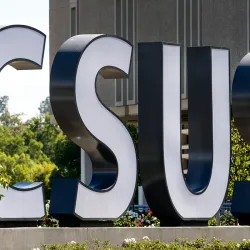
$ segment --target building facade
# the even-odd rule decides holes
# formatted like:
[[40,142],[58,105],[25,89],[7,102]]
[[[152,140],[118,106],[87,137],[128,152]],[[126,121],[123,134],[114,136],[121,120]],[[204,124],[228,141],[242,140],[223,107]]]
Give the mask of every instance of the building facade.
[[127,120],[136,121],[138,96],[137,91],[137,43],[142,42],[162,41],[181,44],[183,49],[182,58],[182,86],[183,110],[187,110],[187,104],[186,69],[185,52],[187,46],[203,46],[210,45],[218,47],[225,47],[230,48],[231,54],[231,78],[232,78],[236,67],[240,60],[249,50],[250,43],[249,34],[249,12],[249,0],[139,0],[50,0],[50,62],[52,63],[56,52],[64,41],[70,37],[77,34],[115,34],[125,38],[131,42],[135,47],[130,76],[128,80],[119,80],[115,81],[105,80],[99,78],[97,83],[99,96],[106,105],[114,109],[120,116],[127,115]]
[[[188,150],[188,143],[186,135],[188,135],[187,124],[187,97],[188,99],[186,76],[186,48],[193,46],[208,46],[225,47],[230,49],[231,71],[231,82],[235,71],[238,64],[244,55],[249,52],[250,42],[250,0],[50,0],[50,63],[52,64],[55,54],[63,42],[72,36],[79,34],[114,34],[127,39],[134,45],[133,59],[129,79],[125,80],[105,80],[99,77],[97,81],[97,88],[100,99],[126,122],[137,123],[138,108],[137,77],[137,44],[140,42],[146,42],[161,41],[181,44],[182,48],[182,98],[183,134],[183,150]],[[183,151],[183,158],[188,159],[188,154]]]

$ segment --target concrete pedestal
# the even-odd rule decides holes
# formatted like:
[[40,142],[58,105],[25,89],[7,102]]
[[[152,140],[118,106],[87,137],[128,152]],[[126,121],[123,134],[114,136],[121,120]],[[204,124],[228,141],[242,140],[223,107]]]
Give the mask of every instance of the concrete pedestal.
[[137,240],[141,240],[143,236],[147,236],[153,240],[160,240],[164,242],[169,243],[178,238],[186,238],[190,240],[195,240],[198,238],[204,237],[208,239],[218,238],[224,241],[241,241],[244,239],[250,239],[250,227],[232,226],[228,227],[184,227],[162,228],[116,228],[112,227],[94,228],[95,227],[87,228],[16,228],[0,229],[0,234],[1,250],[24,250],[36,248],[40,248],[43,243],[48,245],[55,244],[62,244],[73,241],[81,243],[87,240],[92,240],[97,239],[101,241],[109,240],[113,246],[121,245],[124,239],[129,238],[134,238]]
[[32,227],[37,227],[38,222],[36,221],[0,221],[0,228],[15,228]]
[[113,227],[113,222],[111,221],[81,221],[80,223],[80,227],[89,228],[98,228]]

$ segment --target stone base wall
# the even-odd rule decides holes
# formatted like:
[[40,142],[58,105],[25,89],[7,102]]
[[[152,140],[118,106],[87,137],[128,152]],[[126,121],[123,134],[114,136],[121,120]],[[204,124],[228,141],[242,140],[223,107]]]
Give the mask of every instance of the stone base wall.
[[169,243],[177,238],[187,238],[191,240],[194,240],[198,238],[205,237],[209,239],[218,238],[227,241],[242,241],[242,239],[250,239],[250,227],[244,227],[239,226],[235,227],[194,227],[190,228],[186,227],[172,228],[18,228],[0,229],[0,250],[30,250],[39,247],[43,244],[54,244],[56,243],[63,244],[67,242],[74,241],[81,243],[86,240],[97,239],[102,240],[100,241],[109,240],[114,245],[119,245],[127,238],[135,238],[139,240],[146,236],[154,240],[158,239],[167,243]]

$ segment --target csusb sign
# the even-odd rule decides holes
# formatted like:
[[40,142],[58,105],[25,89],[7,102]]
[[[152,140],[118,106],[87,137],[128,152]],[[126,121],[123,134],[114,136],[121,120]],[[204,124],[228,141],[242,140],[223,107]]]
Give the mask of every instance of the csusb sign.
[[[98,73],[107,79],[128,78],[133,47],[129,42],[117,36],[99,35],[78,35],[67,40],[57,52],[51,69],[50,88],[50,97],[53,113],[63,132],[89,155],[94,169],[114,169],[116,176],[114,184],[102,190],[97,190],[79,182],[74,206],[74,215],[83,220],[113,220],[119,217],[126,211],[132,200],[135,192],[139,165],[142,183],[147,202],[152,210],[161,221],[162,225],[174,226],[189,223],[202,223],[213,217],[220,208],[225,197],[229,179],[231,155],[230,142],[230,57],[228,49],[209,47],[197,47],[187,48],[188,113],[189,121],[189,160],[188,173],[185,180],[182,170],[181,143],[181,73],[180,45],[159,42],[138,44],[139,139],[138,157],[132,138],[121,120],[103,105],[96,92],[96,81]],[[45,35],[30,26],[15,25],[0,28],[0,69],[9,64],[19,70],[42,69]],[[0,203],[0,220],[33,220],[41,218],[45,215],[42,185],[31,184],[26,188],[18,186],[3,191],[5,197]],[[250,69],[249,54],[240,63],[235,75],[232,92],[234,119],[241,133],[249,144],[250,140],[248,113],[250,106]],[[17,202],[22,208],[13,205]]]

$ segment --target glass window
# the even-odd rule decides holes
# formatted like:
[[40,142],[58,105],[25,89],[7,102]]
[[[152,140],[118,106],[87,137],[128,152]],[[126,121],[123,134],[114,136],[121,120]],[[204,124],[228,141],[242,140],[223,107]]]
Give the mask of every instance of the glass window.
[[71,10],[71,36],[75,36],[77,33],[77,27],[76,29],[77,22],[76,7],[72,7]]

